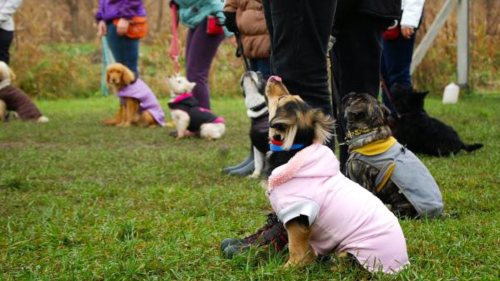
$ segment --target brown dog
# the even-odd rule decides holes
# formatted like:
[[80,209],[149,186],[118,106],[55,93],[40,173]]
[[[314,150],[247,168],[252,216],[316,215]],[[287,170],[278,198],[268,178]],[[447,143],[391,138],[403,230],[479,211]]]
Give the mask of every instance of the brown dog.
[[[120,99],[120,105],[119,110],[114,118],[102,120],[102,123],[106,125],[126,127],[133,125],[154,127],[160,124],[154,117],[149,109],[142,109],[141,107],[142,97],[152,99],[156,110],[160,110],[162,115],[163,112],[159,106],[156,98],[149,88],[139,79],[135,80],[135,74],[123,64],[115,63],[108,66],[106,70],[106,76],[107,82],[115,88]],[[139,89],[130,89],[131,85],[142,88]],[[132,92],[135,97],[131,97],[131,95],[126,92]],[[143,93],[137,94],[142,91]]]

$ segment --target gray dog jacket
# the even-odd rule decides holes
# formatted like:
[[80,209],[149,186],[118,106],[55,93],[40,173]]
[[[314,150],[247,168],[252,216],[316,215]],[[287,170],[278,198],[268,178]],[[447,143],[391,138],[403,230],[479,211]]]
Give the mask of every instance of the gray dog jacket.
[[441,193],[436,182],[424,164],[409,150],[396,141],[389,149],[382,153],[368,156],[355,151],[349,157],[348,162],[356,159],[364,162],[374,167],[380,171],[376,179],[375,186],[384,185],[389,177],[398,187],[400,191],[414,207],[420,216],[429,218],[438,217],[442,212],[444,206]]

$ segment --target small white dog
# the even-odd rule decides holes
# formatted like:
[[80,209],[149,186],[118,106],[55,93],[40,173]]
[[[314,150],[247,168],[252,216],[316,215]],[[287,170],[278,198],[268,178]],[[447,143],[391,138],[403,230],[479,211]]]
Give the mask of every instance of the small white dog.
[[198,102],[194,97],[192,93],[190,93],[196,84],[188,81],[185,77],[178,75],[175,76],[169,76],[166,81],[170,88],[172,98],[168,104],[168,105],[171,110],[171,115],[177,130],[177,139],[198,135],[209,140],[213,140],[221,138],[225,132],[225,119],[217,116],[207,109],[198,106]]
[[49,119],[43,115],[31,100],[28,95],[18,88],[11,85],[11,82],[15,79],[15,75],[13,72],[5,62],[0,61],[0,121],[5,120],[9,115],[9,111],[16,112],[13,115],[24,121],[35,121],[39,123],[45,123],[49,121]]

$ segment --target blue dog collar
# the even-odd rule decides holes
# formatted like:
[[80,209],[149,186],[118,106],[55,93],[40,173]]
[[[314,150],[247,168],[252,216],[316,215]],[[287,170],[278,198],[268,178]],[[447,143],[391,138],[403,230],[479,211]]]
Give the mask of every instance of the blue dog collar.
[[[287,151],[287,150],[284,150],[281,146],[270,143],[270,151],[277,152]],[[299,149],[304,147],[304,144],[294,144],[288,151],[293,150]]]

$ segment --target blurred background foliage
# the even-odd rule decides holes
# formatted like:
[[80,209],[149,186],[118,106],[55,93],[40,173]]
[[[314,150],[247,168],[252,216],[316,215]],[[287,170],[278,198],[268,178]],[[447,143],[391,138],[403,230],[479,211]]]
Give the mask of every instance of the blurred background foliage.
[[[94,18],[98,0],[24,0],[23,4],[15,15],[16,30],[13,48],[12,67],[17,75],[16,85],[20,87],[32,97],[53,99],[58,98],[79,98],[100,95],[100,81],[102,50],[96,34],[96,24]],[[471,59],[470,82],[471,89],[482,92],[498,91],[500,87],[499,77],[500,63],[500,1],[496,0],[470,0]],[[149,30],[147,37],[141,43],[140,70],[142,77],[160,97],[169,94],[163,81],[166,76],[173,74],[173,66],[168,54],[171,38],[171,15],[167,0],[144,0],[148,15]],[[435,94],[440,94],[444,86],[456,79],[456,24],[454,15],[445,25],[434,44],[414,75],[415,86],[420,89],[429,89]],[[219,50],[210,75],[210,86],[214,97],[234,96],[240,92],[238,80],[243,70],[242,61],[234,56],[234,47],[226,40]],[[433,0],[426,3],[424,20],[418,35],[418,41],[422,39],[445,0]],[[181,49],[185,44],[186,28],[181,26],[180,33]]]

